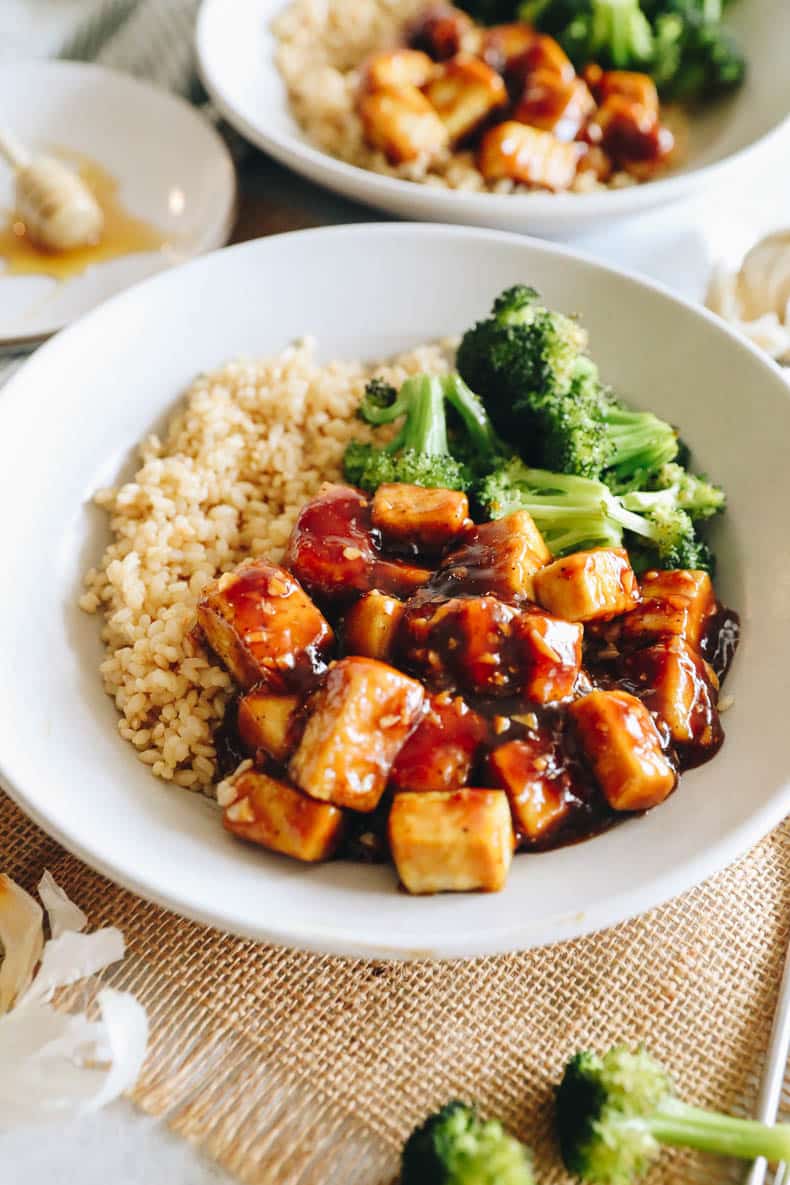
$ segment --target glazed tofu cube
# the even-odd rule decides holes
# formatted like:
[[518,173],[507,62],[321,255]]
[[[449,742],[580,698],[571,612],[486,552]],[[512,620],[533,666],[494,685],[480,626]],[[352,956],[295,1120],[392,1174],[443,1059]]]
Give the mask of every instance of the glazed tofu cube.
[[557,829],[570,812],[571,800],[568,793],[569,775],[558,762],[551,739],[545,735],[511,741],[495,749],[489,757],[489,766],[493,780],[506,791],[510,805],[517,842],[532,844],[542,841]]
[[648,571],[641,580],[641,603],[622,619],[622,635],[625,640],[640,644],[666,637],[675,636],[685,639],[692,647],[699,649],[708,626],[717,609],[716,598],[708,572],[688,570]]
[[364,657],[350,657],[333,664],[323,687],[313,701],[301,741],[289,764],[290,775],[297,785],[313,797],[364,812],[374,810],[383,793],[395,758],[422,715],[424,690],[421,684],[384,663]]
[[246,750],[253,755],[259,750],[263,750],[277,761],[284,761],[294,746],[294,728],[301,703],[300,696],[274,695],[264,690],[253,690],[241,699],[238,706],[237,725],[240,738]]
[[612,95],[617,95],[637,104],[657,117],[659,113],[659,98],[655,84],[649,76],[643,73],[617,70],[602,72],[597,84],[599,101],[603,102]]
[[513,112],[513,118],[517,121],[552,133],[558,140],[566,142],[573,141],[595,108],[595,102],[586,84],[579,77],[567,81],[553,71],[542,69],[529,74],[522,94]]
[[374,147],[383,151],[392,164],[404,163],[421,158],[431,159],[447,147],[449,137],[446,126],[426,97],[415,86],[403,87],[385,87],[361,94],[357,105],[366,140]]
[[346,615],[344,626],[344,645],[346,653],[364,656],[386,661],[391,653],[396,632],[404,610],[402,602],[377,590],[373,590],[361,598]]
[[461,687],[472,692],[494,695],[507,693],[512,687],[512,673],[516,652],[512,636],[512,623],[519,613],[515,607],[502,603],[493,596],[446,598],[439,596],[430,599],[419,596],[406,606],[401,636],[404,660],[409,668],[417,670],[434,686]]
[[621,95],[611,94],[598,109],[590,125],[600,129],[601,146],[618,164],[640,178],[648,178],[667,162],[674,148],[674,137],[670,130],[659,122],[655,111],[636,103]]
[[534,607],[520,608],[502,602],[493,596],[450,598],[419,596],[406,607],[400,637],[405,662],[434,685],[461,688],[473,693],[497,696],[519,692],[527,698],[542,703],[564,698],[572,693],[580,669],[582,627],[575,623],[561,621]]
[[662,750],[660,735],[648,709],[635,696],[623,691],[604,691],[596,690],[573,703],[569,709],[584,753],[591,766],[597,781],[610,806],[616,811],[636,811],[648,809],[661,803],[676,786],[676,773]]
[[500,790],[466,788],[448,792],[402,793],[395,796],[389,819],[389,838],[391,851],[401,882],[411,894],[429,894],[447,891],[498,891],[504,886],[511,861],[514,841],[510,812],[506,795]]
[[507,92],[501,76],[478,58],[461,55],[447,62],[436,76],[424,87],[423,92],[445,126],[451,144],[456,145],[467,137],[493,112],[507,103]]
[[625,659],[624,671],[642,702],[665,721],[674,744],[680,748],[687,746],[710,752],[718,748],[723,738],[716,703],[717,680],[715,674],[694,649],[680,637],[674,637],[655,645],[634,652]]
[[554,192],[567,191],[575,178],[579,161],[584,151],[584,146],[577,143],[563,143],[550,133],[513,120],[506,120],[487,131],[482,139],[478,154],[478,166],[486,181],[508,180],[531,187],[544,188]]
[[406,86],[421,87],[428,81],[434,69],[434,63],[428,55],[418,50],[402,48],[396,50],[377,53],[371,56],[366,65],[363,75],[363,86],[370,90],[375,90],[383,87],[398,88]]
[[529,75],[539,70],[545,70],[553,73],[563,81],[570,82],[575,76],[575,70],[572,63],[563,49],[555,39],[545,34],[537,34],[520,54],[511,59],[509,66],[513,80],[522,84]]
[[374,562],[372,577],[372,583],[375,588],[385,593],[400,597],[409,597],[434,576],[431,570],[400,560],[387,560],[379,559]]
[[536,600],[555,615],[569,621],[587,622],[608,619],[634,608],[639,599],[639,591],[636,578],[624,549],[612,548],[577,552],[555,561],[536,574],[534,584]]
[[198,622],[210,646],[242,687],[247,688],[261,682],[275,693],[310,687],[324,671],[334,638],[331,627],[291,573],[263,560],[247,560],[233,571],[224,574],[206,587],[197,607]]
[[561,620],[535,607],[526,607],[513,622],[512,628],[519,650],[518,668],[519,674],[518,683],[521,694],[531,701],[543,704],[564,699],[572,695],[581,669],[583,626],[578,623]]
[[533,27],[523,22],[513,22],[488,27],[483,34],[480,55],[487,64],[502,75],[506,75],[511,64],[531,47],[538,36]]
[[466,784],[474,762],[487,733],[486,722],[459,697],[452,697],[447,693],[431,698],[425,715],[399,753],[392,770],[390,783],[396,790],[423,791],[451,790]]
[[343,812],[330,804],[315,801],[291,786],[254,769],[248,769],[219,786],[220,804],[223,808],[223,824],[226,829],[239,837],[267,848],[307,862],[315,862],[329,858],[335,851],[342,835],[344,820]]
[[385,543],[411,543],[425,550],[439,550],[459,535],[469,523],[469,505],[467,495],[460,491],[423,487],[400,483],[379,485],[372,500],[372,525],[381,531]]
[[369,501],[360,491],[344,485],[326,484],[300,511],[289,540],[284,563],[302,583],[311,595],[334,606],[354,599],[358,593],[367,591],[374,586],[373,572],[377,557],[372,540]]
[[469,15],[450,4],[438,3],[429,6],[423,11],[407,26],[406,35],[407,43],[414,48],[423,51],[436,61],[444,61],[453,57],[472,44],[472,40],[476,32],[474,24]]
[[458,591],[467,594],[490,594],[506,601],[532,599],[534,574],[551,559],[551,555],[531,516],[524,510],[471,528],[460,546],[447,555],[440,567],[440,574],[448,591]]

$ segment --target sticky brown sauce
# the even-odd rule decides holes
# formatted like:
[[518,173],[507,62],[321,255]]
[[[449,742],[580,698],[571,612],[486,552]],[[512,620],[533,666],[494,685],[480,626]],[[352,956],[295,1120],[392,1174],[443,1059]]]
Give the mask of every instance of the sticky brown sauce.
[[169,238],[156,226],[132,214],[121,201],[118,181],[99,163],[83,155],[59,150],[55,154],[75,168],[98,202],[104,217],[103,233],[97,243],[76,249],[58,252],[42,248],[31,238],[25,225],[13,212],[7,213],[5,221],[0,228],[0,255],[5,273],[12,275],[41,275],[64,281],[80,275],[93,265],[131,254],[163,251],[171,245]]

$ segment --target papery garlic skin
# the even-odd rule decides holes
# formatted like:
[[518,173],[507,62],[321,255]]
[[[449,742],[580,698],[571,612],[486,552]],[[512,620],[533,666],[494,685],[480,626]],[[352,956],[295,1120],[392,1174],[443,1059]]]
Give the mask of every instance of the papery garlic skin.
[[3,945],[0,984],[8,1010],[0,1018],[0,1128],[33,1125],[71,1118],[99,1108],[129,1089],[139,1076],[148,1044],[148,1021],[144,1007],[129,993],[104,988],[96,995],[100,1016],[90,1020],[87,1014],[57,1011],[49,1002],[56,990],[92,975],[124,957],[124,936],[113,926],[83,935],[86,917],[47,872],[39,886],[54,937],[43,943],[43,913],[38,903],[7,877],[0,877],[0,939]]

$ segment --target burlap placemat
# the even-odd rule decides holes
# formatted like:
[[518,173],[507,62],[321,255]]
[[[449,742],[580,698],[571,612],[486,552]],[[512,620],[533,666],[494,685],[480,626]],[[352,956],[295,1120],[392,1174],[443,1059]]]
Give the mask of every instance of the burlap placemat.
[[[476,1100],[488,1112],[500,1115],[536,1148],[542,1185],[566,1181],[553,1150],[549,1129],[551,1089],[568,1054],[578,1047],[644,1040],[673,1072],[684,1094],[695,1102],[746,1113],[752,1110],[771,1021],[790,917],[790,821],[732,867],[662,909],[593,937],[524,954],[459,963],[393,964],[302,954],[235,939],[188,922],[146,903],[98,876],[60,848],[0,794],[0,868],[30,888],[47,866],[96,925],[113,923],[124,931],[130,954],[108,981],[135,992],[148,1009],[153,1032],[149,1058],[132,1098],[251,1185],[388,1185],[397,1173],[398,1149],[406,1133],[423,1114],[454,1095]],[[744,1169],[668,1152],[648,1180],[654,1185],[742,1180]]]

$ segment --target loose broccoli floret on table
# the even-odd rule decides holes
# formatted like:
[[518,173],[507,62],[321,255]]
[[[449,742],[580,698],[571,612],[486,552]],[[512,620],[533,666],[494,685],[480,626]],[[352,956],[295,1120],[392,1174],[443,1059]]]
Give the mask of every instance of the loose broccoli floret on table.
[[432,1115],[411,1134],[403,1149],[400,1185],[534,1185],[531,1155],[527,1147],[506,1131],[498,1120],[482,1120],[474,1109],[464,1102],[452,1101]]
[[734,1118],[690,1106],[677,1098],[671,1079],[661,1065],[643,1049],[633,1051],[617,1046],[601,1056],[590,1052],[579,1052],[568,1062],[556,1098],[556,1130],[563,1160],[569,1172],[594,1185],[628,1185],[643,1175],[658,1156],[662,1145],[689,1147],[724,1155],[749,1159],[764,1156],[770,1161],[785,1161],[790,1155],[790,1125],[769,1126],[753,1121]]

